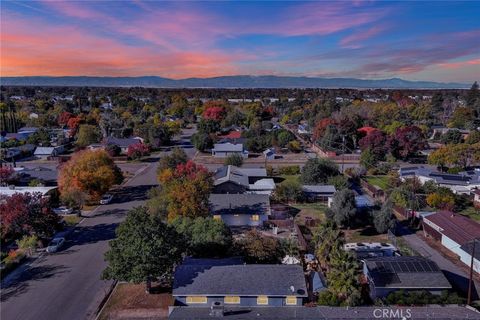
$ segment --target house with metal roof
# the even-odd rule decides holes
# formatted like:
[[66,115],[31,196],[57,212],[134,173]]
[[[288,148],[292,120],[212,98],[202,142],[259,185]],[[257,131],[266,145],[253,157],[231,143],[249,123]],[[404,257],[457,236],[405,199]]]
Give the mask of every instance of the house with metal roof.
[[335,186],[331,185],[303,185],[302,188],[304,194],[307,200],[312,201],[317,201],[326,203],[330,207],[333,201],[333,197],[336,191]]
[[218,143],[214,144],[214,148],[211,150],[212,154],[212,156],[219,158],[225,158],[233,154],[237,154],[244,158],[248,158],[248,151],[244,149],[244,145],[240,143],[238,144],[233,144],[229,142],[225,142],[227,143]]
[[221,258],[218,262],[208,258],[204,263],[197,261],[190,263],[188,261],[176,268],[174,275],[174,280],[172,294],[175,300],[175,305],[182,306],[211,308],[213,306],[275,306],[279,307],[302,306],[303,299],[307,297],[307,288],[303,268],[299,265],[271,265],[234,263],[223,263]]
[[410,291],[425,290],[433,294],[439,294],[444,290],[448,290],[453,288],[436,263],[420,256],[393,256],[391,257],[384,257],[368,258],[363,261],[363,272],[368,281],[370,289],[370,295],[372,299],[385,297],[390,293],[399,290]]
[[[473,240],[480,237],[480,224],[477,222],[467,217],[447,211],[441,211],[423,218],[422,222],[424,234],[440,242],[444,247],[457,255],[462,262],[468,266],[470,266],[472,258]],[[475,272],[480,273],[480,252],[476,250],[474,254],[474,261],[473,268]],[[480,247],[480,244],[477,240],[477,246]]]
[[54,157],[59,155],[63,153],[64,151],[64,146],[59,146],[55,147],[38,147],[35,149],[34,156],[41,159],[47,159],[50,157]]
[[211,194],[209,198],[210,208],[213,218],[221,220],[228,226],[262,226],[264,221],[268,220],[268,216],[271,215],[270,200],[268,195],[260,194]]
[[216,170],[214,174],[214,185],[212,193],[217,194],[238,194],[245,193],[270,195],[275,190],[275,184],[273,178],[268,178],[267,173],[265,168],[241,168],[231,165],[224,166]]
[[454,194],[471,194],[474,189],[480,188],[480,169],[477,169],[461,172],[457,174],[443,173],[421,166],[416,166],[412,167],[404,167],[399,169],[399,176],[402,181],[409,179],[415,178],[423,184],[428,181],[433,181],[439,186],[449,188]]

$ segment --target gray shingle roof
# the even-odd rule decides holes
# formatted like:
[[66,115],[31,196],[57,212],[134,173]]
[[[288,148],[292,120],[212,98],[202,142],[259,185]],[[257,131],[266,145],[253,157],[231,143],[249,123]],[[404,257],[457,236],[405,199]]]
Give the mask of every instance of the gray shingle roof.
[[303,185],[302,188],[304,192],[312,193],[327,194],[332,194],[336,192],[336,190],[335,186],[331,185]]
[[393,256],[395,257],[379,257],[364,260],[371,279],[376,287],[396,288],[425,289],[433,288],[442,289],[450,289],[451,285],[446,278],[435,262],[422,257]]
[[131,145],[136,144],[141,142],[141,139],[139,138],[123,138],[107,137],[105,141],[105,145],[112,144],[116,145],[122,148],[122,147],[125,148],[129,147]]
[[[252,264],[250,265],[234,265],[220,266],[198,265],[182,265],[177,268],[174,277],[173,296],[198,295],[205,295],[209,296],[216,295],[222,296],[227,295],[254,296],[262,295],[275,296],[280,296],[295,295],[303,298],[307,295],[305,279],[302,267],[297,265],[270,265]],[[295,292],[290,291],[292,285]]]
[[214,144],[214,146],[213,150],[217,152],[243,152],[243,144],[222,143],[221,143],[217,143],[219,144]]
[[209,200],[212,213],[217,214],[269,214],[270,203],[269,196],[264,194],[211,194]]
[[[376,309],[379,316],[378,310],[389,309],[399,315],[391,318],[399,319],[406,318],[410,314],[408,318],[415,319],[463,319],[480,319],[480,313],[462,306],[450,305],[448,306],[403,307],[394,306],[385,308],[377,307],[330,307],[326,306],[310,307],[293,306],[283,307],[245,307],[225,306],[224,319],[241,319],[246,320],[250,319],[285,320],[293,319],[312,320],[335,319],[375,319],[374,314]],[[210,313],[210,308],[186,306],[188,307],[174,307],[168,319],[186,319],[191,320],[216,319],[208,313]]]

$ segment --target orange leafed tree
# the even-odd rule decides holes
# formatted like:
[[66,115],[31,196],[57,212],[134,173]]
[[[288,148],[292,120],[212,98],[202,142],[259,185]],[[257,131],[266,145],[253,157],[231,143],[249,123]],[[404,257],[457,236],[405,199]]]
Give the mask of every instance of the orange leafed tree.
[[159,174],[158,179],[162,187],[162,195],[167,204],[167,208],[168,220],[171,221],[178,216],[189,217],[193,218],[203,216],[207,216],[209,212],[209,197],[213,182],[210,174],[206,168],[196,164],[192,161],[188,161],[187,163],[178,165],[175,169],[168,168],[163,170]]
[[75,153],[70,160],[63,165],[60,170],[58,182],[60,191],[62,194],[76,191],[80,191],[88,195],[91,200],[97,200],[115,184],[121,183],[123,177],[120,169],[115,164],[110,156],[104,150],[86,150]]

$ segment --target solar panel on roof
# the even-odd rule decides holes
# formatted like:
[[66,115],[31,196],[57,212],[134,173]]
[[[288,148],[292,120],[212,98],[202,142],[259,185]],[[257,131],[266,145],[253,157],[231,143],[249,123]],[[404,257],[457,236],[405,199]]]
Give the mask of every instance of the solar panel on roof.
[[440,270],[437,265],[433,262],[432,261],[428,261],[428,263],[432,271],[438,271]]
[[429,272],[433,271],[430,265],[431,264],[429,264],[426,262],[422,262],[422,266],[425,270],[425,272]]
[[411,263],[407,263],[408,272],[417,272],[417,271],[414,265],[414,262],[409,262]]
[[399,262],[399,265],[402,272],[408,272],[409,270],[407,264],[408,263],[403,262]]
[[393,268],[395,272],[401,272],[402,270],[399,263],[397,262],[393,262],[391,263]]

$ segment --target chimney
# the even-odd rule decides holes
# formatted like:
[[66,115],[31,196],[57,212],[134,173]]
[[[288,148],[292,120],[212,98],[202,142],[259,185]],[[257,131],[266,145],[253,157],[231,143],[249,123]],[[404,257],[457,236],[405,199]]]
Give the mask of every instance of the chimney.
[[210,313],[209,315],[213,317],[223,317],[224,315],[224,306],[222,302],[217,301],[212,303]]

